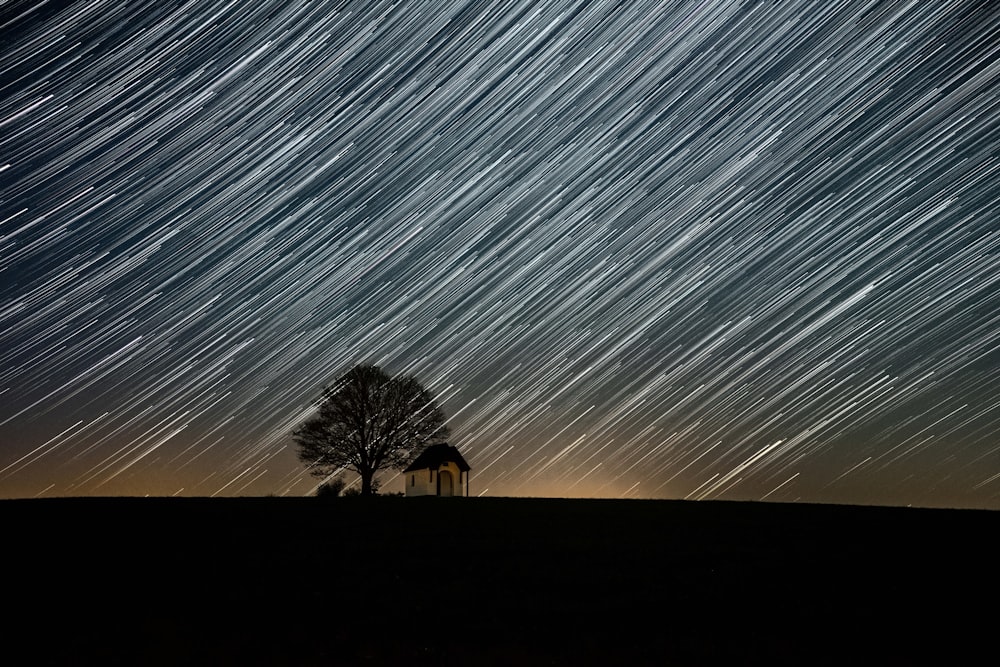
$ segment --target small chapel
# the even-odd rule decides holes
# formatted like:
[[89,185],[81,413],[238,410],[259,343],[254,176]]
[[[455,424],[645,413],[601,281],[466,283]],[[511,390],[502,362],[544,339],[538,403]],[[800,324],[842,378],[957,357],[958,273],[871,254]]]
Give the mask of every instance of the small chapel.
[[405,496],[467,497],[469,492],[469,473],[471,469],[456,447],[448,444],[436,444],[425,449],[403,472],[405,483]]

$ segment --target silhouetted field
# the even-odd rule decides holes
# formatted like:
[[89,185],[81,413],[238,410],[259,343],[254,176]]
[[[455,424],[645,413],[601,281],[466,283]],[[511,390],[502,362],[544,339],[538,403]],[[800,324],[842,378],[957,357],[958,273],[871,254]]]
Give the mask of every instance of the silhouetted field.
[[756,665],[970,665],[975,655],[993,656],[998,585],[994,542],[1000,523],[997,512],[728,502],[400,498],[371,499],[56,499],[0,501],[0,519],[5,527],[5,590],[4,664],[241,665],[445,664],[466,665]]

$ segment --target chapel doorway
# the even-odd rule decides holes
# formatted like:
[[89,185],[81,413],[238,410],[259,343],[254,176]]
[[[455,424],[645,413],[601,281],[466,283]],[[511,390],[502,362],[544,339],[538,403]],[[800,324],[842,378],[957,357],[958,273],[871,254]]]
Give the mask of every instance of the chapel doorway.
[[438,473],[439,490],[439,496],[445,497],[449,497],[453,496],[454,489],[453,488],[453,477],[450,471],[443,470]]

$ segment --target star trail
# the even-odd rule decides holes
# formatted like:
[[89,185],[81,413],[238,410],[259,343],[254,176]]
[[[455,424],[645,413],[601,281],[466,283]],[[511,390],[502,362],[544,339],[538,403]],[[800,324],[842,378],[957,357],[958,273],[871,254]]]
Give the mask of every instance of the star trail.
[[309,414],[321,388],[356,362],[414,375],[439,398],[458,446],[472,466],[471,495],[542,495],[834,502],[1000,508],[1000,8],[991,2],[450,2],[0,2],[0,495],[306,495],[317,485],[296,459],[290,431]]

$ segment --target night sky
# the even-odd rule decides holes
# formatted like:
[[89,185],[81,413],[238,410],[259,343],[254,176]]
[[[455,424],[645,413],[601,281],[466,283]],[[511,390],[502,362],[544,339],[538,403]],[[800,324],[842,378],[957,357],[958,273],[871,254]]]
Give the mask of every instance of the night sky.
[[0,2],[0,495],[308,495],[317,483],[297,460],[291,435],[325,385],[359,361],[414,375],[439,398],[458,446],[472,466],[471,494],[720,499],[1000,508],[1000,5],[984,2],[456,2],[29,2]]

